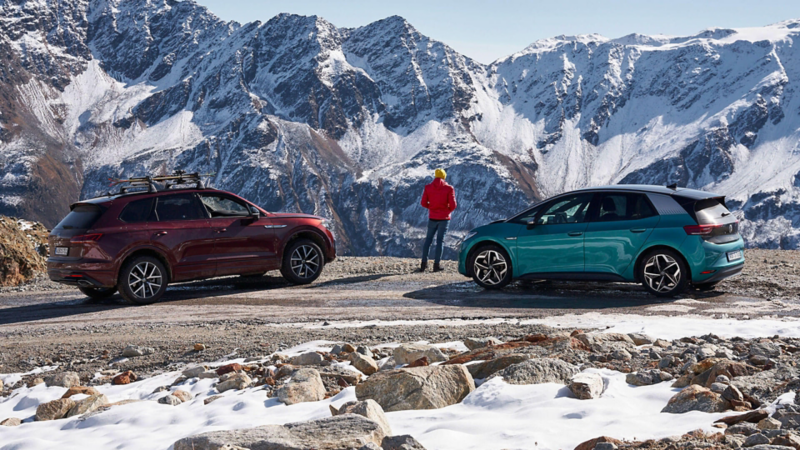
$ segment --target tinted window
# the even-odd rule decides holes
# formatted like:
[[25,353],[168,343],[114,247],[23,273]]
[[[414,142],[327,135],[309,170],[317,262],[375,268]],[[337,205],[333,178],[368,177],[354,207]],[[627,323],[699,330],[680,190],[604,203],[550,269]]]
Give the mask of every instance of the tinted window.
[[583,222],[586,218],[586,214],[594,194],[580,194],[566,197],[555,201],[555,202],[545,206],[545,210],[537,219],[536,223],[541,225],[556,224],[579,223]]
[[724,223],[730,221],[733,219],[729,210],[717,199],[707,199],[696,202],[695,207],[696,217],[699,224],[709,224]]
[[206,219],[205,211],[197,198],[192,194],[182,194],[178,195],[157,197],[156,208],[157,216],[159,221],[189,220]]
[[207,209],[211,217],[248,216],[250,215],[250,211],[244,203],[225,196],[205,194],[201,194],[200,197],[203,203]]
[[56,227],[58,229],[90,229],[102,214],[102,209],[96,205],[85,204],[75,206],[72,210]]
[[636,194],[604,194],[601,199],[597,216],[597,221],[602,222],[628,220],[636,220],[654,216],[656,213],[644,195]]
[[119,217],[120,220],[127,223],[137,223],[157,220],[152,207],[154,199],[150,198],[130,202],[123,210]]

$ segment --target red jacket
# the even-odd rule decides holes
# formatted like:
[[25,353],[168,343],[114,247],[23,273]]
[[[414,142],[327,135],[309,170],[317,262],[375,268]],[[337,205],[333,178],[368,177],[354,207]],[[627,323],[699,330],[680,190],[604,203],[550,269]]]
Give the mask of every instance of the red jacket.
[[435,220],[451,220],[450,214],[456,209],[457,204],[456,202],[454,188],[441,179],[437,177],[433,182],[425,186],[421,201],[421,205],[425,208],[429,210],[429,218]]

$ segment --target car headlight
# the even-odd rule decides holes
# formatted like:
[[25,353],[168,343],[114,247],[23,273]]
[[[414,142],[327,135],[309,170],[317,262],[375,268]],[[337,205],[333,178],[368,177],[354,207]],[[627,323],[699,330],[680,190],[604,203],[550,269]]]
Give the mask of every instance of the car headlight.
[[459,244],[459,250],[460,250],[464,243],[476,235],[478,233],[475,231],[469,231],[461,241]]

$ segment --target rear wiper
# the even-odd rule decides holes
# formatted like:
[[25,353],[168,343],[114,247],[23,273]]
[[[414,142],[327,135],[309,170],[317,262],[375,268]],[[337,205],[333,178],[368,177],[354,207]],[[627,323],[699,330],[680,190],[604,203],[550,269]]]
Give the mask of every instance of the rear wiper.
[[723,212],[721,215],[721,217],[725,217],[732,214],[730,213],[732,212]]

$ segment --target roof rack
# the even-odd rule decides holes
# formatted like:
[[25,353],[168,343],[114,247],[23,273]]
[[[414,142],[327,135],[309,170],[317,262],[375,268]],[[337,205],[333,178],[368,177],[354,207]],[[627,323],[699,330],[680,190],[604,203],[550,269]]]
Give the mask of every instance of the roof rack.
[[[168,189],[189,184],[195,184],[196,189],[206,189],[201,177],[209,177],[215,174],[211,174],[187,173],[181,170],[177,170],[171,175],[136,177],[125,179],[119,179],[109,178],[110,186],[125,184],[129,185],[121,187],[119,194],[125,194],[130,192],[134,189],[146,189],[146,192],[158,192],[157,182],[164,182],[164,189]],[[110,193],[108,195],[115,195]]]

